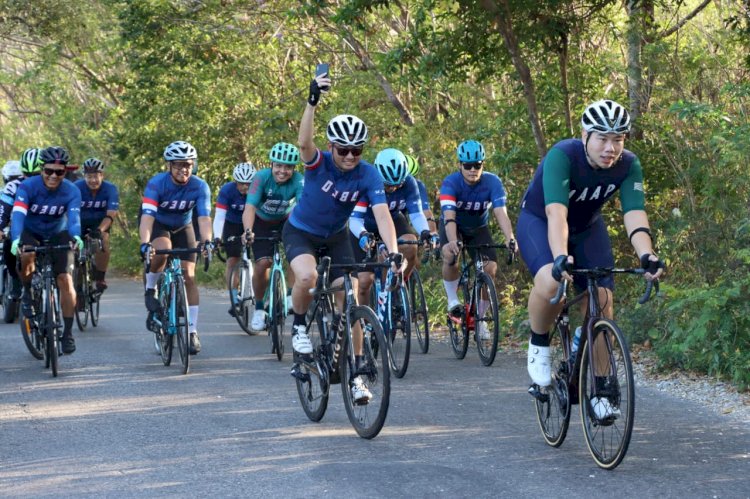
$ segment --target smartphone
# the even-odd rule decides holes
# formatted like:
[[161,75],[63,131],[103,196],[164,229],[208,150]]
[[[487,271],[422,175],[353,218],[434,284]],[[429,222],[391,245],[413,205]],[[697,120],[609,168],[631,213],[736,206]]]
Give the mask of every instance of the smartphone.
[[[317,64],[315,73],[316,77],[322,75],[327,75],[330,79],[329,68],[329,64],[325,63],[319,63],[321,64]],[[330,88],[327,86],[325,87],[321,87],[321,91],[326,91]]]

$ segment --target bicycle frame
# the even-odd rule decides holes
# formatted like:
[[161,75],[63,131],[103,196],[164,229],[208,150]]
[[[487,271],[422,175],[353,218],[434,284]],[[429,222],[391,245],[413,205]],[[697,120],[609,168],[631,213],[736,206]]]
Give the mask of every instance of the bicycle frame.
[[275,312],[274,308],[275,298],[274,292],[275,288],[274,286],[273,277],[277,271],[280,272],[283,297],[283,314],[285,318],[288,314],[288,302],[286,278],[283,268],[283,261],[280,250],[281,244],[280,235],[266,237],[258,237],[257,240],[267,240],[272,241],[273,247],[272,266],[270,270],[271,279],[269,282],[264,298],[264,302],[268,304],[269,312],[269,317],[273,317]]

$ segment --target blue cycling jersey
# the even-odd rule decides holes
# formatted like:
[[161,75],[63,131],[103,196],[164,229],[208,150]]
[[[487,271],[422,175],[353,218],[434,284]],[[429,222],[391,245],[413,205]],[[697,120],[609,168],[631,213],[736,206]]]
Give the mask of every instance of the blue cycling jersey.
[[426,187],[424,183],[420,179],[415,179],[417,183],[423,211],[431,209],[430,202]]
[[[404,183],[399,188],[392,192],[385,192],[386,203],[393,219],[402,211],[407,212],[412,219],[412,223],[417,231],[421,232],[428,229],[422,210],[417,181],[413,177],[409,176]],[[369,232],[377,232],[377,224],[372,209],[371,204],[364,201],[359,201],[351,214],[350,229],[354,226],[357,219],[364,221],[364,228]],[[361,222],[355,225],[361,227]],[[358,229],[355,235],[359,236]],[[418,219],[415,226],[415,219]]]
[[460,172],[455,172],[445,177],[440,190],[440,201],[442,213],[447,210],[456,211],[456,222],[460,228],[469,230],[484,226],[488,224],[490,208],[504,207],[506,203],[506,193],[500,178],[495,174],[484,172],[477,183],[472,185],[466,182]]
[[624,150],[620,160],[609,169],[594,169],[587,160],[583,142],[579,139],[566,139],[554,145],[540,163],[522,201],[522,209],[538,217],[546,219],[545,206],[552,203],[559,203],[568,207],[568,229],[573,233],[584,230],[590,226],[599,218],[602,206],[619,188],[623,213],[635,209],[643,210],[645,206],[642,169],[639,160],[632,152]]
[[164,172],[154,176],[148,183],[143,196],[142,214],[154,216],[157,221],[164,226],[174,229],[190,224],[192,219],[192,215],[194,208],[198,217],[210,216],[210,191],[206,182],[195,176],[191,176],[186,185],[178,185],[172,179],[170,172]]
[[232,223],[242,223],[242,215],[244,210],[246,195],[241,194],[237,188],[236,182],[232,181],[223,185],[219,192],[216,202],[216,210],[226,210],[225,221]]
[[349,218],[357,202],[364,202],[371,205],[383,204],[386,202],[382,179],[376,169],[369,163],[362,161],[350,171],[339,170],[334,164],[331,153],[318,150],[312,162],[305,164],[304,185],[300,198],[290,214],[289,223],[296,228],[320,237],[326,238],[344,229]]
[[11,216],[11,236],[13,240],[19,238],[24,229],[44,238],[49,238],[62,231],[67,229],[71,236],[81,236],[80,214],[81,198],[80,192],[72,182],[64,179],[56,190],[50,190],[44,184],[43,179],[40,175],[26,179],[18,186]]
[[22,179],[15,179],[7,183],[0,194],[0,230],[4,230],[9,224],[14,201],[18,186],[24,180]]
[[119,195],[117,187],[113,184],[107,181],[103,181],[96,193],[91,191],[86,184],[85,180],[77,180],[74,185],[81,191],[81,222],[86,225],[91,225],[98,224],[103,220],[106,215],[107,211],[117,211],[119,208]]

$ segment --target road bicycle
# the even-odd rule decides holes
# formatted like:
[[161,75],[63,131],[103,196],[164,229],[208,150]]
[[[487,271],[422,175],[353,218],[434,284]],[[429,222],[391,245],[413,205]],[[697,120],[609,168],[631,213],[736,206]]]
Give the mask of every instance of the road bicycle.
[[[460,254],[455,257],[452,264],[461,256],[462,267],[458,285],[463,295],[463,305],[458,313],[448,313],[447,322],[452,350],[457,359],[463,359],[467,353],[470,335],[474,338],[480,359],[484,366],[491,366],[496,356],[499,337],[499,315],[496,289],[492,277],[484,271],[486,257],[480,254],[479,249],[508,249],[506,264],[510,265],[514,259],[514,252],[504,244],[489,244],[465,245],[459,242]],[[467,252],[473,253],[471,260]]]
[[[430,329],[429,320],[429,311],[419,270],[415,267],[406,281],[409,292],[409,301],[411,305],[411,310],[412,328],[416,337],[422,353],[425,354],[429,352]],[[434,249],[424,251],[421,260],[422,264],[426,264],[432,259],[436,260],[440,258],[440,251],[438,247]],[[424,243],[411,241],[410,243],[422,244]]]
[[[602,268],[568,270],[569,274],[583,276],[586,280],[586,290],[565,301],[565,305],[559,314],[549,335],[552,373],[552,383],[545,388],[533,383],[528,391],[535,399],[536,414],[543,437],[550,446],[559,447],[567,435],[572,405],[578,404],[586,442],[593,459],[600,468],[612,470],[624,459],[630,442],[634,421],[635,399],[633,371],[627,340],[615,322],[604,317],[600,303],[598,279],[615,274],[644,274],[644,270],[640,268],[623,269],[608,267]],[[578,349],[573,354],[569,311],[572,306],[588,298],[588,310],[584,318]],[[645,294],[637,301],[642,304],[649,300],[653,291],[658,292],[658,281],[647,281]],[[564,279],[551,303],[556,305],[565,297],[568,281]]]
[[90,317],[93,328],[98,325],[99,317],[101,292],[97,290],[93,279],[94,255],[101,250],[103,244],[101,238],[93,238],[88,234],[84,236],[84,246],[78,253],[75,263],[73,274],[73,281],[76,292],[76,304],[75,313],[77,325],[80,331],[84,331],[88,324]]
[[256,236],[254,240],[267,240],[272,242],[273,248],[272,267],[270,271],[270,280],[264,296],[264,301],[267,305],[267,313],[268,333],[271,344],[271,354],[275,353],[278,360],[282,360],[284,352],[283,335],[283,329],[288,313],[288,302],[286,280],[283,268],[283,260],[281,254],[282,241],[280,232],[275,231],[269,236]]
[[44,240],[40,246],[24,246],[23,253],[36,253],[36,269],[32,275],[30,288],[33,313],[31,317],[24,317],[21,323],[21,330],[24,341],[31,354],[38,359],[44,359],[46,368],[50,368],[54,378],[58,376],[58,357],[63,355],[61,342],[63,329],[59,289],[53,269],[53,252],[57,250],[71,250],[70,244],[53,245]]
[[13,297],[13,279],[8,268],[5,263],[2,250],[0,252],[0,303],[3,308],[3,319],[5,323],[11,323],[15,321],[19,311],[19,299]]
[[[374,438],[382,429],[388,412],[390,396],[390,375],[387,345],[380,322],[373,311],[367,306],[356,304],[350,273],[355,270],[370,271],[388,266],[387,263],[332,264],[329,256],[323,256],[317,268],[318,274],[317,286],[311,291],[314,297],[307,314],[306,329],[313,345],[313,353],[306,355],[295,354],[295,361],[292,370],[302,408],[311,421],[320,421],[324,415],[328,405],[330,385],[340,383],[347,415],[358,436],[368,439]],[[369,401],[357,402],[353,399],[351,387],[364,381],[373,396]],[[344,272],[343,284],[334,286],[329,285],[329,273],[332,268],[341,268]],[[355,358],[353,328],[359,327],[362,334],[362,355],[360,359]],[[333,294],[344,290],[345,302],[342,315],[334,312]],[[379,355],[372,348],[376,343]]]
[[[202,252],[202,247],[195,248],[171,249],[163,249],[155,250],[154,255],[167,255],[167,261],[166,266],[159,279],[156,286],[160,306],[158,312],[149,312],[147,319],[147,328],[155,334],[155,341],[164,365],[168,367],[171,363],[175,336],[182,364],[182,373],[187,375],[190,365],[190,336],[189,309],[180,256],[188,255]],[[145,260],[145,269],[150,269],[151,253],[146,253]],[[211,259],[211,252],[204,260],[204,270],[208,269]]]

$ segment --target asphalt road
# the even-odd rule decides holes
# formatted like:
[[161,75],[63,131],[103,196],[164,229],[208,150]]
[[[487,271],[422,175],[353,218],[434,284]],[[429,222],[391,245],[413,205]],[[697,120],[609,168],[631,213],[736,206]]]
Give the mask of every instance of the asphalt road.
[[609,472],[598,469],[586,450],[576,407],[567,439],[560,449],[548,448],[540,434],[527,388],[524,357],[501,352],[491,368],[482,367],[474,349],[461,361],[457,361],[446,344],[433,344],[429,355],[413,353],[407,377],[392,380],[391,406],[384,430],[371,442],[358,437],[348,422],[338,386],[333,387],[328,410],[321,423],[310,423],[299,406],[288,355],[282,363],[271,356],[268,337],[244,335],[229,314],[223,293],[203,293],[200,320],[203,351],[192,360],[190,374],[182,376],[178,365],[164,367],[144,326],[145,310],[139,281],[112,280],[103,300],[100,327],[76,333],[78,351],[60,359],[60,375],[57,379],[26,351],[17,324],[0,326],[0,496],[117,497],[144,496],[213,497],[438,497],[750,497],[750,427],[714,414],[697,405],[642,387],[637,388],[636,423],[628,455],[617,469]]

